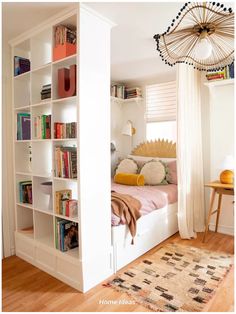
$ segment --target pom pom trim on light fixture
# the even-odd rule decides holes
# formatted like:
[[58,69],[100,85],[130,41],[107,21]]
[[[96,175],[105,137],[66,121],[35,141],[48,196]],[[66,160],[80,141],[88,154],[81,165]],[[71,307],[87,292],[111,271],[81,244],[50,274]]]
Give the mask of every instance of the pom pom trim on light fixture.
[[157,34],[153,37],[156,41],[157,49],[162,60],[171,67],[178,63],[184,63],[189,65],[200,71],[214,71],[222,69],[226,66],[234,62],[234,14],[231,8],[227,8],[222,4],[215,2],[193,3],[188,1],[180,10],[175,19],[171,20],[171,24],[163,34]]

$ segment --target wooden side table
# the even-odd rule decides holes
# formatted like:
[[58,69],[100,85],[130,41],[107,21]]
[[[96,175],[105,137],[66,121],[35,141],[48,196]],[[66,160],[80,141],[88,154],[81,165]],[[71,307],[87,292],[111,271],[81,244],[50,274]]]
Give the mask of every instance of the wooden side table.
[[[208,216],[206,223],[206,227],[203,239],[203,242],[206,242],[205,241],[209,227],[210,219],[213,214],[217,213],[215,229],[215,232],[217,232],[218,228],[219,218],[221,210],[221,207],[222,195],[234,195],[234,185],[232,184],[223,184],[219,181],[214,181],[204,185],[207,187],[213,188],[212,189],[210,204]],[[213,207],[216,194],[218,194],[218,204],[217,209],[213,211]]]

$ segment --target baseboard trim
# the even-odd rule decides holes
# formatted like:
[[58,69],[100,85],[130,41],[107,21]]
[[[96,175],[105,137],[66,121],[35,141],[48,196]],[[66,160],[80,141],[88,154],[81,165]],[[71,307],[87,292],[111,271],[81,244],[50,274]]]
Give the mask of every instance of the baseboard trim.
[[[232,226],[218,225],[218,232],[220,233],[229,235],[234,236],[234,227]],[[211,231],[215,231],[215,224],[211,223],[209,224],[209,228]]]

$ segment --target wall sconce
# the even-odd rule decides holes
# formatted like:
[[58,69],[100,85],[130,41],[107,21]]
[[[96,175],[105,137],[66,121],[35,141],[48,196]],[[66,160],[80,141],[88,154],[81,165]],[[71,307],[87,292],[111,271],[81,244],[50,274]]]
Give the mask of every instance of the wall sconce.
[[124,126],[122,130],[122,133],[123,135],[132,136],[136,133],[136,129],[133,126],[132,121],[128,120]]

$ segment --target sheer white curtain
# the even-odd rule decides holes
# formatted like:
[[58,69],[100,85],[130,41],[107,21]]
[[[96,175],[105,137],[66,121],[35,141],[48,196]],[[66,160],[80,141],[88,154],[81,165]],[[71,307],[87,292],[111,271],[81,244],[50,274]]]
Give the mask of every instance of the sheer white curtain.
[[204,203],[203,161],[202,156],[202,138],[201,121],[200,76],[200,72],[185,64],[179,64],[177,71],[177,160],[178,182],[178,218],[179,230],[181,238],[189,239],[196,236],[196,232],[200,232],[204,231],[205,220]]

